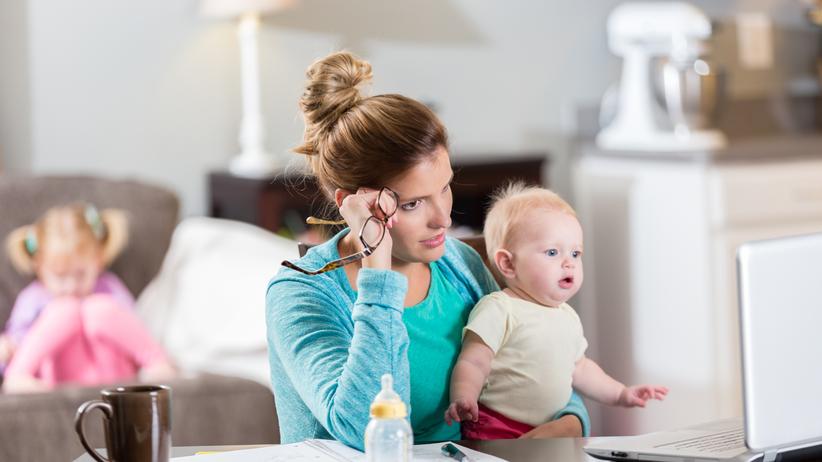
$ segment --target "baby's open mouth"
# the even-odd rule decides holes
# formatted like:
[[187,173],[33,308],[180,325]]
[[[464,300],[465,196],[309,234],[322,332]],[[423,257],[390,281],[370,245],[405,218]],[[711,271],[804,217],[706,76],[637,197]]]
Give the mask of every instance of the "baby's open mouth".
[[564,289],[567,289],[573,286],[574,278],[571,276],[564,278],[559,281],[559,286]]

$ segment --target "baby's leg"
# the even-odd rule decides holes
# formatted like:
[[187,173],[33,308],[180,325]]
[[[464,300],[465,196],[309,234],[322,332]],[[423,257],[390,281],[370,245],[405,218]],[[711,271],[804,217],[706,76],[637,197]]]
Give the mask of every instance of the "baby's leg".
[[[76,340],[82,333],[82,322],[80,302],[77,298],[69,297],[62,297],[52,301],[45,307],[24,338],[11,360],[5,374],[4,389],[11,391],[27,391],[26,388],[42,388],[32,381],[46,363],[55,359],[67,343],[72,340]],[[55,385],[55,377],[42,377],[46,381],[40,384],[50,388]],[[17,388],[18,383],[22,388]]]
[[478,440],[513,439],[518,438],[534,428],[533,426],[513,420],[506,416],[487,407],[480,403],[479,406],[479,416],[477,422],[463,421],[461,427],[463,439]]
[[86,298],[82,305],[83,323],[86,337],[89,341],[92,352],[98,360],[98,364],[101,368],[102,378],[116,380],[125,375],[133,376],[136,367],[143,368],[170,365],[163,349],[152,337],[142,322],[133,311],[119,305],[113,297],[103,294],[96,294]]

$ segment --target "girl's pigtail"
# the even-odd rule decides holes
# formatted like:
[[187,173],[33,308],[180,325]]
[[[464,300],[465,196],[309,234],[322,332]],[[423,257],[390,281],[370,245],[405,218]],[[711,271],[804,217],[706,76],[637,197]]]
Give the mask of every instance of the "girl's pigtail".
[[103,260],[106,267],[110,265],[119,255],[125,247],[128,241],[128,217],[125,211],[118,209],[105,209],[100,212],[101,220],[105,228],[105,234],[101,242],[103,251]]
[[12,264],[17,271],[24,275],[29,275],[34,273],[34,256],[38,247],[36,227],[33,225],[26,225],[12,231],[6,239],[6,249]]

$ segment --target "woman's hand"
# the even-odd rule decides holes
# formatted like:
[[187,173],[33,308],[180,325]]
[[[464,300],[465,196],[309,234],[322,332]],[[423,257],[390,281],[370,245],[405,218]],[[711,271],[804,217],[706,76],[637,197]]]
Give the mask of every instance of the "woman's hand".
[[[363,250],[359,237],[359,233],[368,218],[374,216],[381,220],[385,219],[377,204],[379,191],[362,188],[355,194],[349,194],[343,197],[340,189],[336,193],[341,199],[339,210],[351,230],[350,234],[351,238],[348,242],[355,245],[358,250]],[[381,242],[371,255],[362,260],[362,267],[367,268],[375,268],[390,269],[393,244],[389,231],[398,220],[396,212],[386,223],[386,232]]]
[[445,421],[450,426],[454,421],[458,422],[467,421],[477,422],[478,418],[478,405],[476,401],[471,401],[464,399],[457,399],[451,403],[445,413]]
[[523,439],[534,439],[543,438],[566,437],[582,437],[582,424],[578,417],[574,415],[568,414],[557,419],[538,426],[518,438]]

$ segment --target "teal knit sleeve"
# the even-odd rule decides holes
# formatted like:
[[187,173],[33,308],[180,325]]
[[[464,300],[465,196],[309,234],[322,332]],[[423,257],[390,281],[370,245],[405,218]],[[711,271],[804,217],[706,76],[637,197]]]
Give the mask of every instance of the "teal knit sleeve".
[[[402,321],[402,307],[407,288],[407,279],[399,273],[387,270],[360,269],[357,282],[358,297],[353,306],[323,286],[319,280],[299,277],[278,277],[270,284],[266,298],[266,318],[270,355],[277,355],[270,362],[281,370],[272,370],[272,381],[276,386],[278,380],[288,380],[316,419],[333,438],[362,450],[364,431],[369,419],[369,404],[380,389],[380,376],[386,373],[394,374],[394,388],[407,403],[410,396],[410,377],[407,353],[409,342],[407,332]],[[299,408],[300,404],[281,401],[278,396],[278,412]]]

